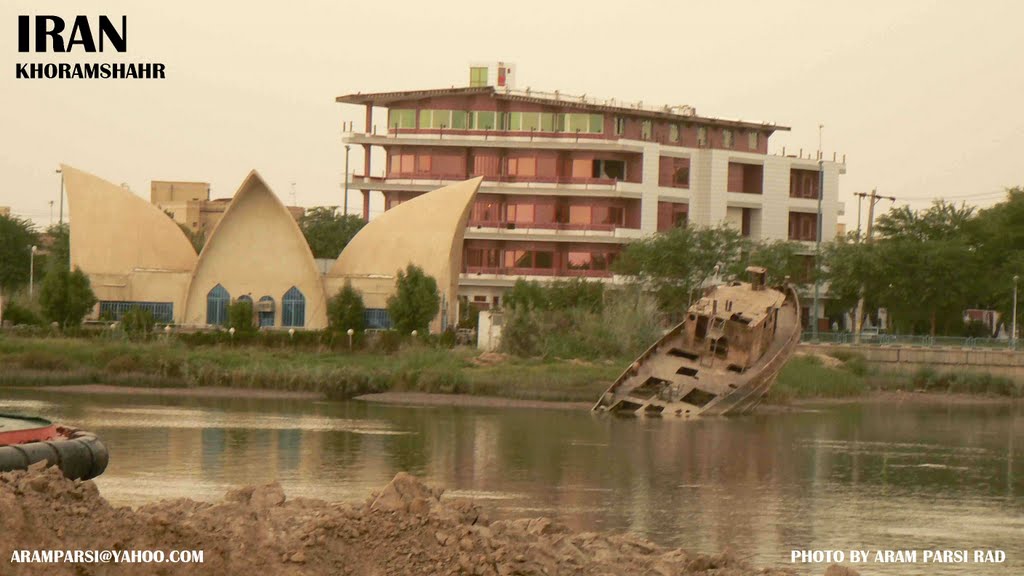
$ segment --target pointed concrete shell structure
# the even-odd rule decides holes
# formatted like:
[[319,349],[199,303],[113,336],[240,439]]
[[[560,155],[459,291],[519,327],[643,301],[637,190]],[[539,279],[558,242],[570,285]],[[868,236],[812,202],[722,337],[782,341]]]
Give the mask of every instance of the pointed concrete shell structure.
[[438,189],[415,198],[387,211],[366,225],[352,240],[337,259],[326,280],[328,294],[336,293],[347,279],[361,291],[367,308],[385,308],[387,297],[393,293],[396,272],[411,263],[416,264],[436,280],[442,299],[441,312],[431,327],[432,331],[438,331],[452,324],[456,307],[463,238],[475,195],[483,178],[476,178]]
[[[326,306],[323,283],[306,240],[292,216],[256,171],[252,171],[242,184],[203,249],[189,287],[183,323],[191,325],[207,324],[207,299],[212,290],[219,285],[229,294],[232,301],[247,295],[255,305],[265,296],[273,300],[273,326],[285,328],[292,326],[310,329],[322,329],[327,327]],[[293,288],[297,289],[303,299],[301,322],[285,322],[285,295]]]
[[156,207],[123,187],[63,164],[61,168],[68,199],[71,226],[70,257],[72,267],[79,267],[88,274],[94,292],[99,301],[147,301],[173,304],[175,317],[183,309],[188,282],[198,258],[190,242],[174,221]]

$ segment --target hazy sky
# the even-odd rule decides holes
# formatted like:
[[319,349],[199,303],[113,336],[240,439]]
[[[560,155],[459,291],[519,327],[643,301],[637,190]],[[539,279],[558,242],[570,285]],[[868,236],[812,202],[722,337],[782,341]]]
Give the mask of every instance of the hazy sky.
[[[231,196],[250,168],[256,168],[287,204],[293,185],[299,205],[340,204],[344,165],[340,123],[352,119],[362,127],[363,108],[336,104],[333,98],[344,93],[447,87],[467,84],[469,62],[502,60],[516,63],[519,87],[662,104],[690,104],[702,115],[776,122],[794,129],[771,137],[770,152],[816,149],[819,123],[824,124],[824,152],[846,154],[849,169],[840,181],[840,200],[846,202],[846,222],[855,225],[857,206],[853,193],[873,188],[920,208],[938,196],[987,206],[999,200],[1004,187],[1024,184],[1024,2],[825,1],[585,2],[520,1],[503,4],[478,1],[399,2],[277,1],[1,0],[0,13],[0,203],[44,225],[49,222],[49,201],[57,199],[59,162],[67,163],[129,187],[148,200],[151,179],[209,181],[215,198]],[[69,18],[77,14],[128,16],[128,54],[37,55],[17,53],[17,15],[50,13]],[[169,72],[167,80],[15,80],[16,61],[164,62]],[[362,171],[358,146],[350,157],[353,170]]]

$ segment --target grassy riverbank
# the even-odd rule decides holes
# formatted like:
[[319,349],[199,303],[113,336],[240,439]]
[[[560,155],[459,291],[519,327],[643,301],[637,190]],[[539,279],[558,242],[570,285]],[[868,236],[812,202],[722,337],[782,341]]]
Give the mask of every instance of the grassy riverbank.
[[520,399],[559,401],[591,401],[599,395],[629,360],[593,362],[566,360],[515,359],[494,355],[480,356],[475,350],[434,348],[426,345],[410,344],[392,354],[365,351],[349,353],[300,349],[218,345],[189,347],[177,342],[138,342],[96,339],[0,337],[0,386],[27,386],[91,384],[154,387],[217,387],[315,392],[337,400],[368,393],[398,391],[484,395]]
[[[320,394],[333,400],[380,392],[416,392],[486,396],[524,400],[593,402],[632,360],[627,358],[596,361],[552,359],[521,359],[463,349],[436,348],[423,344],[407,344],[393,354],[366,351],[344,352],[302,348],[218,344],[191,346],[175,341],[136,342],[112,339],[0,337],[0,386],[38,386],[100,384],[128,387],[201,388],[290,391]],[[799,355],[786,364],[767,401],[778,404],[809,398],[851,398],[879,391],[919,391],[1017,398],[1024,396],[1024,386],[1009,379],[976,372],[941,372],[925,369],[912,374],[882,373],[858,355],[837,353],[838,357]]]
[[841,398],[851,398],[877,392],[921,392],[945,394],[965,394],[994,397],[1017,398],[1024,397],[1024,384],[1005,377],[974,370],[942,371],[931,368],[923,368],[911,373],[898,373],[882,370],[866,361],[861,355],[844,351],[837,351],[829,356],[799,354],[786,365],[768,396],[768,401],[774,403],[784,403],[794,400],[818,398],[828,399]]

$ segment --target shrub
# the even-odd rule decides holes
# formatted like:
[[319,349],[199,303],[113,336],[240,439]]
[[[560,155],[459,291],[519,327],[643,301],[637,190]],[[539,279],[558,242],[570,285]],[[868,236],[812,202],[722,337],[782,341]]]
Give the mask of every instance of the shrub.
[[501,336],[501,350],[522,357],[538,356],[541,352],[541,342],[540,327],[536,315],[536,311],[523,305],[518,305],[506,311]]
[[230,304],[228,308],[228,324],[229,328],[234,328],[236,336],[245,336],[257,333],[257,326],[254,320],[253,306],[251,302],[247,300],[239,300]]
[[536,281],[529,281],[518,278],[512,288],[507,291],[505,295],[505,308],[510,309],[520,308],[527,309],[547,309],[548,305],[547,294],[542,286]]
[[3,321],[8,322],[12,325],[38,326],[43,324],[42,319],[30,308],[12,300],[3,302]]
[[420,267],[409,264],[404,271],[400,270],[397,273],[395,294],[388,298],[387,305],[394,329],[404,334],[410,333],[414,330],[425,333],[428,329],[430,321],[439,313],[439,295],[436,280],[425,273]]
[[148,310],[133,305],[122,317],[121,325],[126,334],[133,338],[138,337],[146,338],[152,332],[154,325],[154,321],[152,313]]
[[[634,357],[653,343],[661,334],[658,326],[656,305],[653,299],[637,291],[627,291],[610,298],[607,306],[595,297],[596,292],[588,294],[592,289],[584,286],[585,282],[573,288],[556,287],[555,291],[575,292],[586,296],[570,299],[559,296],[552,298],[544,297],[544,301],[551,302],[561,301],[564,305],[546,310],[536,309],[520,304],[507,309],[502,335],[502,350],[518,356],[550,356],[566,358],[619,358],[625,356]],[[569,302],[575,302],[576,306],[569,306]]]
[[50,268],[42,282],[39,300],[46,321],[56,322],[64,328],[76,327],[81,324],[82,320],[96,302],[88,277],[77,266],[73,272],[63,266],[57,265]]
[[450,327],[440,334],[436,345],[442,348],[449,349],[454,348],[457,342],[457,336],[455,330]]
[[870,371],[869,365],[865,356],[856,352],[845,350],[833,350],[828,355],[843,362],[843,367],[852,373],[859,376],[866,376]]
[[63,357],[58,354],[41,350],[31,350],[23,353],[17,359],[17,363],[21,368],[29,370],[44,370],[48,371],[65,370],[70,368],[68,361]]
[[360,292],[352,287],[347,279],[342,289],[328,301],[328,318],[332,331],[345,332],[350,329],[360,333],[364,328],[365,316],[365,306]]
[[370,340],[370,344],[373,350],[378,352],[382,352],[386,354],[392,354],[398,351],[405,340],[405,335],[393,330],[389,330],[376,333]]
[[600,312],[604,306],[604,284],[600,282],[594,282],[579,278],[556,281],[549,284],[546,289],[547,294],[546,299],[547,308],[552,310],[565,309],[580,309],[592,312]]
[[105,366],[105,371],[114,374],[134,373],[143,371],[143,364],[138,356],[130,354],[121,354],[111,359]]

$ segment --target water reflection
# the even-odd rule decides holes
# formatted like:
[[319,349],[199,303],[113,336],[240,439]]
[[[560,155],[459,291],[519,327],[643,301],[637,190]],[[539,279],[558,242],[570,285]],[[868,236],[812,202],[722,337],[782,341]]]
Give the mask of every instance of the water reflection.
[[[1023,414],[1021,406],[976,406],[850,405],[797,413],[692,422],[595,418],[587,413],[435,407],[418,408],[302,401],[61,395],[13,389],[0,402],[0,411],[28,411],[98,432],[111,448],[112,464],[98,482],[105,496],[116,504],[135,504],[165,497],[217,498],[230,487],[279,479],[290,495],[338,499],[361,499],[404,469],[460,495],[484,499],[497,516],[557,515],[578,530],[629,530],[668,544],[711,553],[729,547],[761,564],[785,564],[791,549],[952,548],[999,548],[1007,551],[1008,563],[994,568],[970,566],[970,574],[1017,574],[1024,568]],[[867,574],[904,574],[922,567],[870,565]],[[965,574],[963,566],[928,566],[928,574]]]

